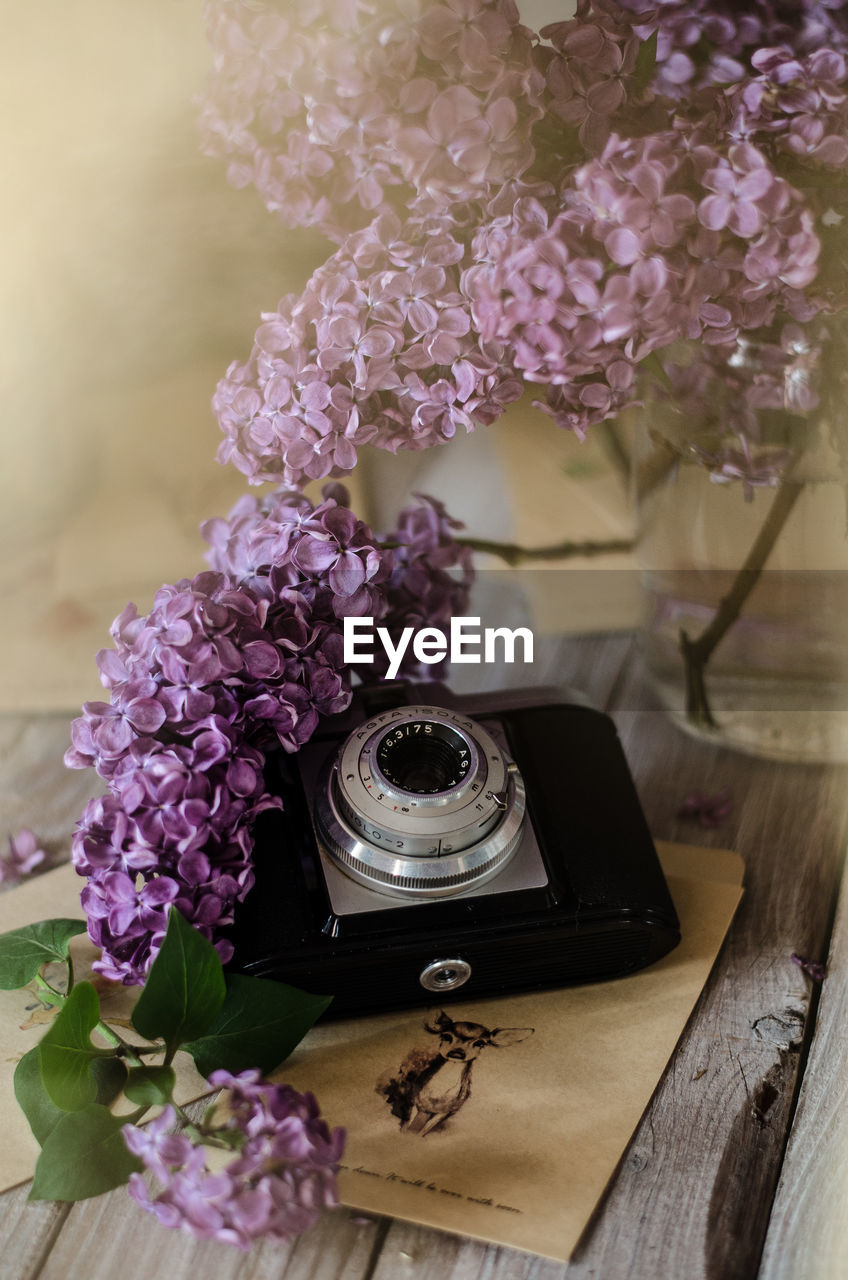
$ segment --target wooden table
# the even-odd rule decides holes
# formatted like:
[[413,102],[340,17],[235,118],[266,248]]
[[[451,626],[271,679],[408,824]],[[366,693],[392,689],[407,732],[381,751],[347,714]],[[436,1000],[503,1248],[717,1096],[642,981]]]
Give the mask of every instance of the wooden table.
[[[11,1280],[122,1280],[206,1276],[229,1280],[538,1280],[633,1277],[642,1280],[731,1280],[758,1275],[765,1280],[848,1276],[848,1041],[842,1012],[848,1007],[848,894],[837,902],[848,820],[848,769],[774,764],[726,752],[691,740],[669,724],[646,689],[628,636],[559,640],[536,666],[539,682],[568,681],[614,714],[655,837],[737,849],[747,861],[746,895],[704,994],[569,1266],[394,1221],[338,1211],[289,1247],[265,1243],[247,1255],[222,1244],[195,1241],[161,1227],[119,1191],[74,1206],[27,1202],[25,1186],[0,1195],[0,1275]],[[10,830],[27,824],[46,837],[68,835],[91,787],[91,778],[62,770],[68,716],[0,717],[4,817]],[[716,830],[675,816],[687,792],[726,787],[733,793],[733,814]],[[818,987],[790,960],[791,952],[829,963],[826,981]]]

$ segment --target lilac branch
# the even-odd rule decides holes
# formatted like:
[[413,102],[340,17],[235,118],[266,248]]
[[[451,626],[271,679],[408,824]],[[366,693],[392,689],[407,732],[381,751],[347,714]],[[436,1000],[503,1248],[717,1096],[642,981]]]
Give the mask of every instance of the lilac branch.
[[528,548],[516,543],[509,543],[473,538],[458,538],[457,542],[473,551],[495,555],[512,567],[527,561],[551,560],[575,557],[591,557],[618,552],[631,551],[634,545],[631,539],[612,539],[604,541],[586,540],[582,541],[566,540],[558,543]]
[[686,716],[691,723],[712,729],[719,727],[711,711],[706,686],[706,667],[713,653],[729,629],[738,618],[744,605],[757,583],[770,554],[802,491],[803,483],[784,481],[778,489],[768,515],[727,595],[722,598],[712,620],[697,639],[692,640],[683,628],[680,633],[680,647],[685,666],[686,700]]

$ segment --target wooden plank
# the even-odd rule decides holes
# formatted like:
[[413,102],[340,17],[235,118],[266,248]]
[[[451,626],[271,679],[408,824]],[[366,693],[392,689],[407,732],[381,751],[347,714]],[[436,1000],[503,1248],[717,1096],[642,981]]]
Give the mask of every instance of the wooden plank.
[[825,977],[816,1016],[816,1028],[768,1230],[759,1280],[843,1280],[848,1266],[848,1042],[845,1030],[845,1012],[848,1007],[848,877],[843,880]]
[[564,1264],[527,1254],[401,1222],[394,1222],[389,1231],[371,1280],[438,1280],[449,1277],[453,1280],[560,1280],[565,1274]]
[[0,1196],[0,1272],[10,1280],[36,1280],[69,1211],[68,1205],[51,1202],[28,1202],[29,1183],[12,1189]]
[[148,1280],[155,1275],[177,1280],[213,1275],[216,1280],[365,1280],[370,1270],[372,1257],[385,1234],[385,1225],[378,1218],[366,1218],[343,1209],[325,1214],[316,1226],[289,1245],[265,1240],[248,1252],[211,1240],[200,1241],[179,1232],[161,1227],[154,1218],[132,1203],[124,1189],[73,1206],[37,1280]]
[[[790,958],[792,950],[818,958],[826,947],[848,822],[848,790],[845,769],[795,767],[751,759],[690,740],[650,706],[638,678],[620,693],[620,705],[643,709],[622,711],[616,717],[654,835],[737,849],[747,860],[746,895],[709,984],[597,1215],[576,1252],[568,1276],[656,1280],[657,1276],[686,1276],[688,1280],[731,1280],[756,1273],[792,1110],[792,1101],[804,1050],[810,1039],[810,984]],[[730,821],[711,832],[676,817],[682,799],[691,789],[714,791],[726,784],[735,798]]]

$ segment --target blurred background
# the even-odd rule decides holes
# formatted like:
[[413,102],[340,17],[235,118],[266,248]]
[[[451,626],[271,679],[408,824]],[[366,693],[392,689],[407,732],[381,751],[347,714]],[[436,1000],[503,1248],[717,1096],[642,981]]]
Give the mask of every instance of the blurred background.
[[[3,127],[0,152],[5,197],[0,212],[0,295],[3,462],[0,471],[0,584],[4,604],[0,664],[0,710],[76,709],[85,698],[102,696],[93,655],[109,641],[108,624],[130,599],[145,611],[158,584],[196,573],[204,564],[199,522],[224,511],[248,488],[241,474],[214,462],[219,433],[208,402],[230,360],[247,358],[260,312],[305,281],[330,250],[318,236],[282,229],[252,190],[233,191],[226,184],[223,167],[200,154],[194,117],[209,62],[199,0],[148,0],[144,6],[104,5],[101,0],[44,0],[35,7],[18,6],[4,24],[0,79]],[[565,537],[616,538],[630,531],[626,480],[600,439],[581,446],[530,406],[530,397],[499,424],[425,454],[369,457],[357,472],[356,510],[379,525],[392,516],[412,488],[435,492],[478,535],[541,543]],[[633,573],[604,573],[630,564],[625,556],[570,564],[570,592],[533,588],[531,607],[541,626],[578,629],[627,624],[635,616]],[[521,11],[531,25],[547,21],[540,0]]]

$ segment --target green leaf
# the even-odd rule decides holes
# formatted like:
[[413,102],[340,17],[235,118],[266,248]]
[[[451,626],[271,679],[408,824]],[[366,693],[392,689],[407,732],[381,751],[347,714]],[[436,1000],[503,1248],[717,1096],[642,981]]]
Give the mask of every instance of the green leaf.
[[192,1040],[206,1032],[218,1013],[224,1000],[226,988],[221,961],[213,946],[172,907],[169,915],[166,935],[132,1014],[132,1022],[137,1031],[148,1040],[165,1039],[170,1054],[186,1040]]
[[230,974],[227,980],[227,995],[219,1014],[204,1036],[182,1046],[193,1057],[200,1073],[207,1077],[214,1069],[223,1068],[233,1072],[257,1066],[265,1074],[284,1061],[331,1002],[332,997],[312,995],[285,984],[269,980]]
[[17,1101],[28,1121],[36,1140],[42,1145],[59,1121],[66,1113],[54,1104],[47,1093],[42,1079],[40,1060],[40,1046],[37,1045],[23,1056],[16,1067],[14,1075],[14,1090]]
[[146,1065],[141,1067],[131,1069],[124,1091],[127,1098],[138,1105],[154,1105],[167,1102],[171,1099],[176,1078],[172,1067],[161,1065]]
[[75,1201],[99,1195],[127,1182],[131,1173],[143,1169],[141,1162],[130,1153],[121,1134],[121,1129],[127,1122],[126,1117],[113,1116],[105,1106],[92,1104],[83,1109],[64,1115],[45,1141],[36,1168],[29,1200],[52,1200]]
[[100,1017],[99,999],[93,986],[86,981],[75,985],[48,1031],[39,1044],[41,1073],[45,1089],[55,1105],[65,1111],[75,1111],[94,1102],[97,1096],[97,1084],[91,1072],[91,1065],[94,1058],[114,1056],[114,1050],[97,1048],[92,1044],[90,1036]]
[[95,1101],[107,1106],[116,1099],[124,1088],[127,1078],[127,1068],[123,1061],[115,1055],[107,1057],[98,1057],[92,1060],[90,1067],[91,1073],[95,1083],[96,1091]]
[[653,76],[656,64],[657,54],[658,31],[656,29],[650,36],[641,43],[637,56],[634,68],[634,76],[636,88],[639,93],[643,92],[649,84]]
[[0,935],[0,989],[13,990],[24,986],[33,979],[44,963],[67,960],[70,939],[86,930],[85,921],[62,918],[57,918],[25,926],[19,929]]

